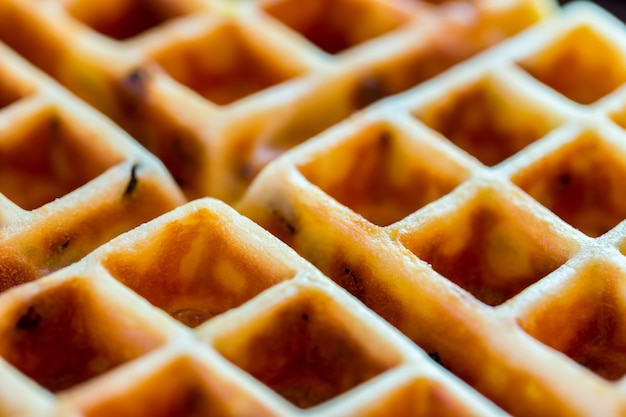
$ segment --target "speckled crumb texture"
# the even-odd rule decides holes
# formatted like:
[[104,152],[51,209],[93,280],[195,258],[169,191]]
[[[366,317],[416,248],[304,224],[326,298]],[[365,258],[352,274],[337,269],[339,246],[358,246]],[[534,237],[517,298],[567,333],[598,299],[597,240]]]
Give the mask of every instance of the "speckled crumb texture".
[[574,2],[563,8],[549,0],[133,0],[0,0],[0,416],[141,416],[622,416],[626,411],[626,30],[619,20],[590,2]]

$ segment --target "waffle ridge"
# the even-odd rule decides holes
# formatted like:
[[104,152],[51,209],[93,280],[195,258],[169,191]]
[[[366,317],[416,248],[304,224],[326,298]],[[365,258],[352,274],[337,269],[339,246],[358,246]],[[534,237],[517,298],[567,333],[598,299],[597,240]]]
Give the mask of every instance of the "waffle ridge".
[[115,0],[98,4],[84,0],[0,0],[0,339],[0,415],[21,416],[458,416],[619,416],[626,413],[625,299],[626,253],[626,162],[626,27],[603,10],[582,0],[561,10],[550,0]]

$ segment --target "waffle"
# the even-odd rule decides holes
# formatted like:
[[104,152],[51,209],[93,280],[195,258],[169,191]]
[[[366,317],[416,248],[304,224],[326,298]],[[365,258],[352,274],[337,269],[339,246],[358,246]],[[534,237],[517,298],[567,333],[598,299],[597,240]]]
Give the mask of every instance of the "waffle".
[[626,205],[624,185],[625,164],[626,34],[623,24],[591,4],[574,4],[551,19],[401,95],[379,103],[337,125],[273,162],[257,177],[236,209],[276,235],[427,352],[435,355],[447,369],[513,415],[622,415],[626,413],[624,344],[623,333]]
[[[145,3],[109,2],[101,6],[82,0],[0,1],[0,39],[100,111],[94,111],[4,46],[0,46],[0,98],[8,171],[0,181],[3,224],[0,315],[0,415],[82,416],[197,415],[268,416],[495,416],[622,415],[626,413],[621,277],[626,271],[626,206],[621,189],[626,118],[626,33],[622,24],[589,3],[574,5],[519,35],[520,30],[543,19],[554,8],[550,2],[513,0],[425,3],[406,1],[352,1],[162,2],[158,11]],[[332,39],[303,27],[324,3],[322,27],[331,29]],[[230,57],[243,69],[233,80],[223,76],[233,68]],[[196,51],[208,46],[216,54],[200,62]],[[195,76],[197,69],[218,71],[208,81]]]
[[35,3],[18,0],[1,0],[0,5],[0,39],[118,123],[165,164],[189,199],[210,195],[231,204],[240,197],[261,168],[277,156],[376,100],[405,90],[536,22],[552,10],[553,3],[538,0],[464,1],[435,6],[439,2],[396,0],[303,0],[214,1],[118,0],[95,5],[90,0],[46,0]]

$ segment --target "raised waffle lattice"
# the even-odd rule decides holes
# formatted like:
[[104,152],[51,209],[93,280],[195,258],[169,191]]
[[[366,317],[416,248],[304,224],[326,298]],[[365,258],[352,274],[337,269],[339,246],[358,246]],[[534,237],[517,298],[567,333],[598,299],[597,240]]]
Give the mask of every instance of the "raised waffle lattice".
[[396,0],[225,0],[221,1],[121,0],[94,3],[90,0],[1,0],[0,5],[0,38],[78,95],[114,119],[166,165],[188,197],[214,196],[230,203],[240,197],[259,170],[278,155],[373,102],[405,90],[429,78],[461,60],[535,23],[551,9],[552,2],[536,0],[481,0],[446,2]]
[[430,354],[436,354],[445,367],[513,415],[622,415],[626,410],[626,347],[623,318],[626,270],[626,201],[623,177],[626,173],[626,133],[623,129],[626,73],[626,31],[619,21],[588,4],[577,4],[526,33],[460,65],[397,98],[386,100],[334,127],[275,161],[262,172],[236,208],[275,234]]

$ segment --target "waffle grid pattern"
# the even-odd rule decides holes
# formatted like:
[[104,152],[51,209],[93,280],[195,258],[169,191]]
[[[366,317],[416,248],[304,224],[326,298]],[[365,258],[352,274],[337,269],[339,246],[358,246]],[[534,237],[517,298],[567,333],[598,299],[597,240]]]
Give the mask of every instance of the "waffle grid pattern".
[[[198,199],[115,239],[72,266],[0,295],[3,323],[0,329],[3,382],[0,397],[4,415],[83,415],[87,416],[192,415],[270,416],[275,415],[384,415],[391,410],[418,415],[499,415],[499,410],[434,363],[428,356],[270,234],[217,199]],[[179,284],[163,294],[173,276]]]
[[255,181],[235,208],[276,235],[425,350],[436,354],[448,369],[513,415],[622,415],[624,411],[623,279],[626,206],[623,188],[625,137],[623,126],[626,36],[623,24],[590,4],[574,4],[553,18],[402,95],[378,103],[273,162]]
[[420,1],[386,0],[184,1],[148,0],[106,2],[95,7],[90,0],[46,0],[33,3],[16,0],[0,1],[0,39],[123,127],[146,148],[162,160],[189,198],[212,196],[231,204],[240,197],[259,170],[275,157],[380,98],[406,90],[475,53],[531,25],[555,7],[549,1],[525,0],[452,2],[439,5]]
[[[357,10],[364,19],[333,35],[338,44],[303,28],[302,16],[317,16],[313,1],[299,13],[297,1],[219,2],[162,2],[153,10],[144,2],[110,2],[98,9],[85,0],[39,0],[36,7],[18,0],[1,0],[0,38],[123,127],[159,158],[172,174],[113,124],[83,105],[4,47],[0,51],[0,156],[11,162],[2,190],[2,290],[0,297],[0,414],[53,416],[158,415],[365,415],[520,415],[621,415],[626,412],[622,277],[626,271],[626,203],[622,189],[626,132],[626,31],[621,23],[589,4],[573,5],[544,23],[424,83],[429,78],[542,18],[552,6],[540,1],[476,1],[434,5],[406,1],[337,1],[337,14],[318,24],[339,31],[336,23]],[[30,165],[46,166],[39,193],[23,194]],[[220,49],[222,60],[200,59],[199,49]],[[218,196],[248,218],[218,200],[202,199],[181,206],[187,198]],[[46,155],[28,155],[34,143],[47,150]],[[77,169],[71,176],[63,170],[70,160]],[[114,237],[167,211],[164,216]],[[449,41],[441,41],[441,28],[449,32]],[[242,66],[234,79],[222,78]],[[112,24],[121,15],[130,22]],[[431,63],[415,70],[415,61]],[[211,73],[205,80],[193,71]]]

